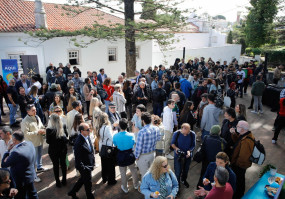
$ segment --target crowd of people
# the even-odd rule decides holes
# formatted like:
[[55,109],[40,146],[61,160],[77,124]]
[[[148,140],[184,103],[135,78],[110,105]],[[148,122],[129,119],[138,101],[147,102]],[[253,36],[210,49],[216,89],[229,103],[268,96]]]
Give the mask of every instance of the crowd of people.
[[[222,65],[219,61],[214,62],[210,57],[207,61],[202,57],[186,62],[177,58],[174,64],[168,70],[162,65],[136,71],[135,79],[127,79],[123,72],[116,81],[107,76],[103,68],[97,72],[88,71],[86,78],[82,79],[80,70],[74,65],[72,73],[70,64],[64,66],[60,63],[58,67],[51,65],[47,67],[45,84],[40,75],[33,76],[30,82],[25,74],[14,73],[8,86],[0,76],[1,100],[1,111],[4,116],[3,97],[9,108],[10,127],[6,126],[1,130],[0,153],[2,162],[1,168],[11,168],[0,175],[0,182],[8,178],[12,180],[15,185],[10,184],[12,189],[7,194],[16,198],[38,198],[34,183],[42,181],[36,174],[47,170],[42,164],[42,154],[44,141],[48,144],[48,153],[53,165],[56,187],[60,188],[68,183],[66,176],[70,161],[67,156],[68,147],[72,146],[78,178],[77,182],[67,194],[73,198],[78,198],[76,194],[84,184],[87,199],[95,198],[92,192],[92,172],[95,166],[95,153],[100,152],[102,182],[111,186],[116,184],[115,166],[119,166],[122,182],[121,188],[124,193],[129,193],[126,173],[128,167],[131,171],[134,189],[138,190],[147,198],[174,198],[180,194],[182,185],[189,189],[187,178],[196,145],[199,141],[202,167],[195,195],[207,198],[242,198],[245,190],[245,173],[252,163],[249,159],[254,147],[254,137],[247,122],[246,108],[245,104],[236,104],[236,98],[247,94],[248,85],[252,85],[251,93],[253,97],[252,104],[247,108],[254,108],[252,114],[263,114],[261,99],[265,86],[265,70],[263,65],[256,66],[253,61],[239,65],[237,59],[228,64],[225,60]],[[275,123],[275,133],[272,142],[276,143],[278,135],[284,124],[284,95],[280,111]],[[230,107],[223,107],[223,100],[226,95],[230,98]],[[174,160],[174,167],[172,172],[167,159]],[[22,121],[17,121],[18,105]],[[19,131],[12,131],[11,127],[20,127]],[[224,114],[224,119],[221,124],[218,118]],[[59,172],[60,168],[62,172],[61,181]],[[201,130],[201,138],[197,135]]]

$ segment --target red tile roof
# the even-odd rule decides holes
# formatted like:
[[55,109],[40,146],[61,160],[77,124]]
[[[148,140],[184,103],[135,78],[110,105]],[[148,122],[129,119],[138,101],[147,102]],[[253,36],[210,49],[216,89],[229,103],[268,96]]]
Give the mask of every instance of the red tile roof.
[[[93,8],[83,12],[79,14],[72,13],[67,11],[63,9],[61,4],[43,3],[45,9],[48,29],[53,30],[64,30],[68,31],[79,30],[85,27],[91,27],[95,20],[100,25],[106,24],[105,25],[118,23],[123,24],[124,20],[120,18]],[[35,18],[34,14],[35,2],[30,1],[16,0],[0,0],[0,32],[19,32],[30,31],[35,30]],[[87,7],[79,7],[75,9],[79,9],[83,10]],[[73,9],[75,7],[70,7]]]

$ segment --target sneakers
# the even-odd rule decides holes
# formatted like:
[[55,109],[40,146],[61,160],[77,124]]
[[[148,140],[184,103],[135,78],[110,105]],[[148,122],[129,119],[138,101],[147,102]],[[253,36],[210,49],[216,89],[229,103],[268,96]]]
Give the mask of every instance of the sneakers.
[[263,114],[263,111],[258,112],[261,114]]
[[128,193],[130,191],[127,189],[125,189],[123,185],[121,185],[121,189],[125,192],[123,193]]
[[164,156],[168,159],[169,159],[171,160],[175,158],[170,154],[166,154],[168,155]]
[[40,173],[48,170],[49,169],[43,167],[36,170],[38,171],[35,173]]
[[251,113],[258,114],[258,112],[257,112],[253,110],[252,112],[251,110]]
[[276,140],[272,139],[272,144],[276,144]]
[[38,177],[37,176],[34,180],[34,182],[41,182],[41,179]]
[[182,184],[187,188],[189,188],[189,183],[185,180],[186,181],[181,181]]
[[137,186],[134,186],[134,189],[138,190],[141,184],[141,182],[139,181]]
[[251,106],[249,106],[248,109],[253,109],[253,107]]

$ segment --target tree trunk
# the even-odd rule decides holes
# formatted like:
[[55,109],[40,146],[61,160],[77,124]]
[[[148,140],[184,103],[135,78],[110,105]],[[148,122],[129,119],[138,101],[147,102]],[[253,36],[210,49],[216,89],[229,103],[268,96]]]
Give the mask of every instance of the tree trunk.
[[125,13],[125,27],[126,25],[125,34],[125,39],[126,59],[126,73],[127,77],[131,77],[135,75],[136,67],[136,56],[135,37],[135,33],[133,25],[134,21],[134,0],[126,0],[124,1]]

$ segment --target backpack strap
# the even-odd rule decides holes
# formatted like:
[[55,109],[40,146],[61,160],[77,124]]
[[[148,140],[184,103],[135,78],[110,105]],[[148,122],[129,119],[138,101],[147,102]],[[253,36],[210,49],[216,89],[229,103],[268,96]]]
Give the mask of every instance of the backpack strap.
[[181,132],[178,130],[177,133],[176,140],[175,138],[175,143],[174,143],[177,148],[178,146],[178,139]]

